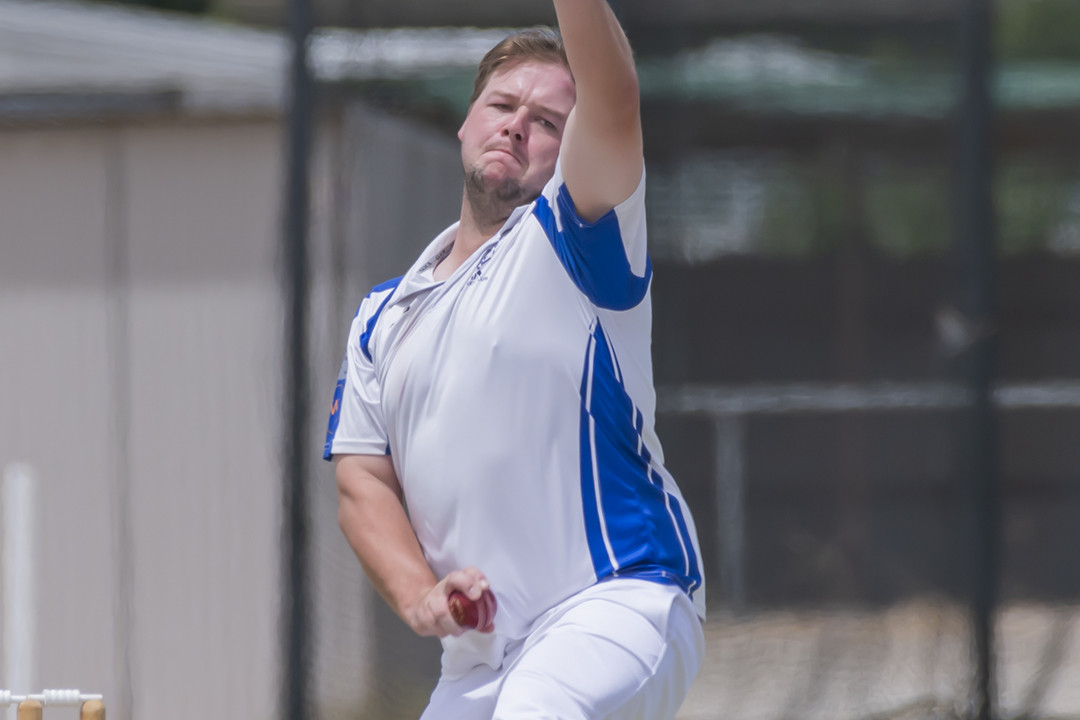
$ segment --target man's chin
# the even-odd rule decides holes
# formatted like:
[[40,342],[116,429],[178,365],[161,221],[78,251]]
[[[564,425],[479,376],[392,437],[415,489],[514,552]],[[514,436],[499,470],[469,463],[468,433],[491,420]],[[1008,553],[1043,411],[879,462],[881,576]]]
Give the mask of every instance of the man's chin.
[[527,188],[518,183],[503,183],[492,188],[491,194],[498,202],[515,207],[526,204],[536,199],[541,194],[539,189]]
[[519,178],[516,174],[505,171],[509,168],[495,167],[496,168],[489,167],[481,176],[485,187],[491,190],[499,190],[503,188],[512,188],[522,184]]
[[500,203],[518,203],[527,193],[521,184],[517,179],[477,172],[472,174],[468,179],[468,183],[471,194],[487,197]]

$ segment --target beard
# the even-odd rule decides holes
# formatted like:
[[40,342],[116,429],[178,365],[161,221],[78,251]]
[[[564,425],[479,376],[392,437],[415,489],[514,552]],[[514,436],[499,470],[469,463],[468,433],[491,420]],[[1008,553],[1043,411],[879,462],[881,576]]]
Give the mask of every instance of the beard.
[[495,181],[485,179],[483,168],[478,165],[466,169],[465,176],[466,196],[476,218],[480,223],[492,225],[500,224],[506,220],[517,206],[530,202],[538,196],[540,192],[527,189],[517,178],[505,178]]

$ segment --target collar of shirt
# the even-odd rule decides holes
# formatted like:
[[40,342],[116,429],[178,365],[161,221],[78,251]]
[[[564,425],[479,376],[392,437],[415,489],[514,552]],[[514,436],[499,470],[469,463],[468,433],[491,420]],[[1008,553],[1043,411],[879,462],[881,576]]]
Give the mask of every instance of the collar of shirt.
[[533,205],[532,204],[516,207],[497,233],[490,238],[470,256],[470,260],[462,264],[451,277],[444,281],[435,281],[433,275],[434,269],[450,251],[460,223],[456,222],[440,233],[421,254],[416,262],[403,278],[401,285],[395,295],[394,302],[400,302],[419,292],[429,290],[455,278],[472,265],[482,249],[498,242],[516,227]]

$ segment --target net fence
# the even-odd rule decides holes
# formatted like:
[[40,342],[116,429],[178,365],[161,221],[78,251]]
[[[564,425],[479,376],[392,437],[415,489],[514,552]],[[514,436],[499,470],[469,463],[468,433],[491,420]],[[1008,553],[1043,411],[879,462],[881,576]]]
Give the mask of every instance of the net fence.
[[[881,15],[871,8],[838,18],[826,10],[680,21],[678,8],[662,23],[629,3],[620,9],[635,47],[643,90],[651,252],[654,264],[654,359],[658,390],[658,426],[667,462],[694,510],[709,577],[708,657],[680,718],[962,718],[977,714],[975,593],[979,522],[966,457],[972,399],[959,358],[979,334],[959,308],[964,262],[956,244],[961,88],[958,9]],[[1067,556],[1074,538],[1067,519],[1080,499],[1070,479],[1078,459],[1071,437],[1080,414],[1071,314],[1075,312],[1078,157],[1066,145],[1069,111],[1057,70],[1015,38],[998,65],[999,132],[995,175],[1001,371],[994,393],[1003,506],[1000,605],[995,612],[995,696],[1001,716],[1054,718],[1080,715],[1075,576]],[[376,615],[374,685],[364,710],[380,717],[414,717],[437,675],[437,645],[412,639],[377,602],[352,618]],[[450,137],[461,117],[471,71],[442,69],[423,76],[359,80],[354,87],[380,117],[404,118]],[[356,176],[382,177],[397,162],[392,154],[369,157]],[[390,196],[406,187],[382,184],[372,192]]]
[[[855,720],[975,718],[979,532],[985,521],[970,474],[973,394],[963,359],[973,345],[994,337],[999,360],[989,399],[998,434],[990,451],[1001,486],[993,659],[997,716],[1035,720],[1080,719],[1080,485],[1080,148],[1075,141],[1080,92],[1076,0],[1012,0],[996,5],[993,158],[996,311],[992,323],[967,312],[961,278],[970,265],[958,246],[964,103],[959,1],[622,1],[615,4],[637,53],[646,146],[658,436],[697,523],[708,580],[707,660],[679,716],[684,720]],[[375,594],[339,530],[333,467],[319,459],[329,406],[352,315],[371,286],[400,274],[461,209],[459,129],[478,58],[510,28],[552,21],[548,2],[315,2],[316,28],[307,46],[315,83],[309,181],[307,347],[301,472],[285,469],[287,313],[289,263],[282,252],[289,45],[273,2],[220,0],[209,15],[184,15],[114,3],[0,0],[0,470],[35,479],[33,508],[9,485],[2,494],[4,575],[0,688],[20,692],[67,686],[104,694],[111,718],[281,716],[281,688],[293,681],[308,693],[304,714],[332,720],[417,718],[439,674],[439,643],[414,637]],[[284,476],[303,476],[307,545],[295,547],[285,532]],[[286,623],[286,556],[301,559],[306,611]],[[285,634],[302,639],[304,658],[285,651]],[[194,11],[207,3],[157,2]]]

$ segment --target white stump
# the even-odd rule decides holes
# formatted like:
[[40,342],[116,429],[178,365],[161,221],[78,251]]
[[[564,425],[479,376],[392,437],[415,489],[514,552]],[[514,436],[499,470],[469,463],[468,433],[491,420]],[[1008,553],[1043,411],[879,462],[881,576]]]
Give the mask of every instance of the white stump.
[[[2,488],[0,494],[3,558],[2,562],[3,582],[2,631],[3,644],[2,651],[4,681],[0,686],[9,688],[16,692],[28,692],[35,684],[36,659],[35,654],[36,628],[36,538],[37,488],[32,468],[23,464],[11,464],[4,469]],[[14,713],[14,706],[7,713]]]

